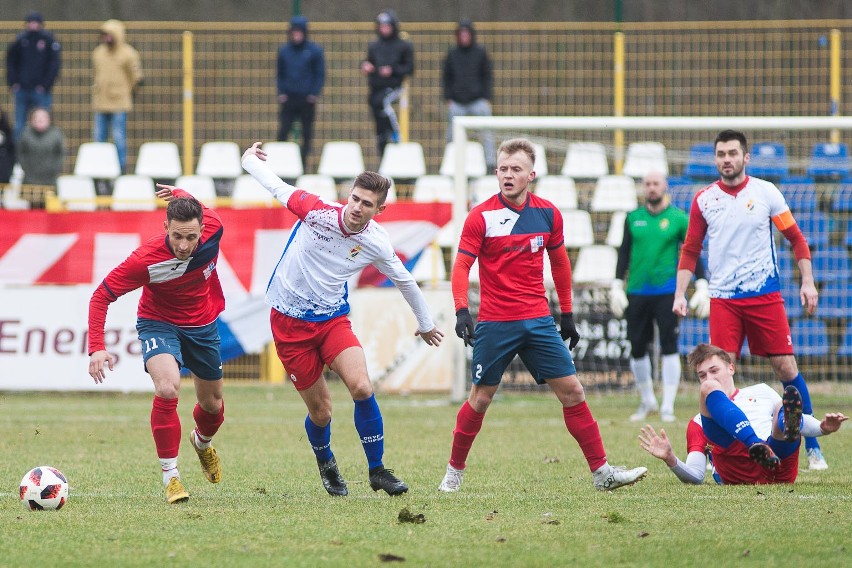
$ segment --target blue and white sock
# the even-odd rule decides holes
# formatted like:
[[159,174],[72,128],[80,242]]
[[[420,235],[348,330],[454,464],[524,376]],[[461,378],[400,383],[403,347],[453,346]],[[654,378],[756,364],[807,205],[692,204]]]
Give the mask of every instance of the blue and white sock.
[[[785,388],[792,385],[798,390],[801,396],[803,414],[813,415],[813,409],[808,387],[806,382],[800,372],[792,381],[782,381],[782,384]],[[811,437],[807,437],[805,440],[806,449],[820,448],[817,438]]]
[[727,432],[748,447],[762,441],[755,433],[746,415],[721,391],[714,391],[707,395],[705,402],[713,420]]
[[382,416],[374,394],[363,400],[355,400],[354,415],[354,422],[367,458],[369,470],[383,466],[384,437]]
[[308,415],[305,420],[305,427],[309,443],[316,456],[317,460],[322,463],[327,462],[333,458],[333,454],[330,448],[330,437],[331,433],[330,422],[323,428],[314,424]]

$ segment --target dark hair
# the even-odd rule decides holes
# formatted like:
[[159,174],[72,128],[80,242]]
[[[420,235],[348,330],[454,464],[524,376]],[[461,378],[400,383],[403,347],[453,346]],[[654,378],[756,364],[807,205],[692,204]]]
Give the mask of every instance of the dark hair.
[[535,149],[531,142],[524,138],[515,138],[504,141],[500,146],[498,150],[498,155],[504,152],[509,155],[519,152],[524,152],[530,159],[533,164],[535,163]]
[[179,197],[169,201],[167,208],[167,222],[176,221],[185,222],[197,219],[199,223],[203,223],[203,208],[200,202],[192,197]]
[[714,142],[714,148],[720,142],[727,142],[733,140],[737,140],[741,146],[744,154],[748,153],[748,146],[746,136],[742,132],[728,129],[723,131],[718,134]]
[[389,190],[391,186],[391,181],[386,177],[378,173],[371,171],[364,171],[356,177],[353,183],[353,187],[359,187],[376,193],[377,204],[380,206],[385,202]]
[[699,343],[696,347],[688,356],[687,359],[688,364],[695,369],[701,364],[714,356],[718,357],[727,364],[731,364],[732,360],[728,352],[716,346],[705,343]]

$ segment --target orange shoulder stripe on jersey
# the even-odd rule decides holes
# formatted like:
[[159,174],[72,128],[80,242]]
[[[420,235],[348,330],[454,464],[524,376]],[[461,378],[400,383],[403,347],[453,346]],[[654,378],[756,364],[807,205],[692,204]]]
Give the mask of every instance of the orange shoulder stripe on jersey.
[[791,210],[787,209],[787,210],[773,217],[772,216],[772,221],[779,231],[782,231],[796,224],[796,222],[792,214]]

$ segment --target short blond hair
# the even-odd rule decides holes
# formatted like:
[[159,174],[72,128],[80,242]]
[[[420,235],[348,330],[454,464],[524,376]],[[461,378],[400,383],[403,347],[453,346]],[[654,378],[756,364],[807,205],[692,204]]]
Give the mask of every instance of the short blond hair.
[[535,149],[532,143],[528,140],[524,138],[515,138],[504,141],[500,146],[498,150],[498,154],[503,153],[510,155],[520,152],[524,152],[529,158],[531,163],[535,164]]

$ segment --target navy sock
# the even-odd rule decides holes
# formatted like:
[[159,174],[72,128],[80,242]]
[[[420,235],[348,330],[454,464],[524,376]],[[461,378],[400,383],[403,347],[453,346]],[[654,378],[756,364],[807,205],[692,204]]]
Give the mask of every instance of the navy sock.
[[330,448],[330,437],[331,433],[330,422],[325,427],[321,427],[314,424],[308,415],[305,420],[305,427],[307,434],[308,440],[319,462],[327,462],[333,458],[333,454]]
[[[812,402],[811,401],[807,384],[800,372],[792,381],[782,381],[782,385],[785,387],[792,385],[799,391],[802,399],[802,409],[804,414],[813,414]],[[820,447],[817,438],[813,437],[805,438],[805,445],[807,449],[818,448]]]
[[369,470],[383,466],[384,437],[382,416],[374,394],[363,400],[355,400],[354,415],[354,422],[367,458]]
[[727,432],[748,447],[756,443],[763,441],[757,436],[744,413],[730,400],[724,392],[720,391],[713,391],[705,398],[705,403],[714,421],[718,424]]

